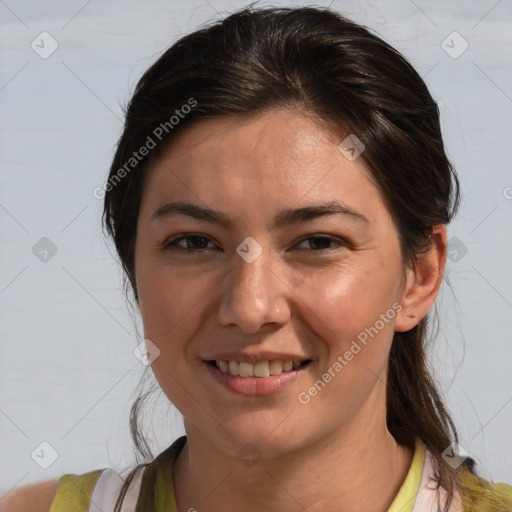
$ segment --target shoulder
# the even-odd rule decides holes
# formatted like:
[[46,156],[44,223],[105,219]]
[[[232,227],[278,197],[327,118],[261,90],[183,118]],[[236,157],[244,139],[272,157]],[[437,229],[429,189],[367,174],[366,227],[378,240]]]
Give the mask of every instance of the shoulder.
[[56,494],[59,484],[59,479],[54,480],[49,480],[24,486],[9,493],[0,503],[0,512],[49,512],[51,505]]
[[68,512],[72,510],[76,512],[88,512],[92,496],[99,479],[104,470],[96,470],[81,475],[65,474],[59,479],[40,482],[22,487],[8,494],[0,503],[0,512]]

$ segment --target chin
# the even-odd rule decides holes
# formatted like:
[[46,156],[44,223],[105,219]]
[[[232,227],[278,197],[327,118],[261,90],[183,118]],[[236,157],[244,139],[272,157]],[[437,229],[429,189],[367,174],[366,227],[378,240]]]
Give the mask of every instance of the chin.
[[270,421],[257,421],[248,417],[246,421],[237,421],[235,425],[230,426],[229,431],[234,432],[233,437],[225,440],[231,445],[230,450],[237,453],[246,451],[250,452],[254,447],[256,452],[260,452],[267,457],[271,457],[280,456],[300,447],[307,442],[306,434],[303,428],[300,428],[300,424],[290,424],[285,426],[288,428],[282,428],[284,423],[282,417],[276,419],[274,415]]

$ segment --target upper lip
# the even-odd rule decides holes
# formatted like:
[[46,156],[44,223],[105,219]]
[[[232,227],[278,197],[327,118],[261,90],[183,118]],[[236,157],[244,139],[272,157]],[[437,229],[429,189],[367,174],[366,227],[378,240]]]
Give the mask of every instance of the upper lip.
[[311,358],[304,356],[288,353],[281,353],[270,351],[264,351],[256,353],[240,352],[226,352],[220,353],[210,356],[204,358],[205,361],[219,360],[244,362],[253,364],[266,361],[278,360],[284,362],[288,361],[301,362]]

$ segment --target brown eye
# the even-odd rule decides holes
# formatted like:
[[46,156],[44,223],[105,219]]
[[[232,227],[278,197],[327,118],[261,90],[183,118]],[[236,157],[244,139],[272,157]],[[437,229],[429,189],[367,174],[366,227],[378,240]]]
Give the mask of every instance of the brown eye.
[[333,243],[338,245],[338,247],[346,246],[346,243],[339,239],[326,236],[315,236],[313,237],[309,237],[302,240],[299,245],[305,242],[309,243],[310,247],[305,249],[312,251],[316,253],[322,253],[331,252],[334,248],[330,247]]
[[173,249],[182,250],[188,252],[198,252],[207,249],[204,245],[210,242],[208,238],[204,236],[195,234],[188,234],[179,236],[164,243],[163,248],[166,249]]

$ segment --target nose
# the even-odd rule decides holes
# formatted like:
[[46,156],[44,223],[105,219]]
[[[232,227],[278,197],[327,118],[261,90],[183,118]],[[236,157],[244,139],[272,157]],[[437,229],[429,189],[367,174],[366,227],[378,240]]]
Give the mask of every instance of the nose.
[[221,302],[218,314],[220,324],[224,326],[238,326],[240,330],[249,334],[258,332],[265,324],[276,324],[283,325],[290,317],[290,310],[287,298],[291,291],[284,281],[284,277],[279,275],[278,263],[270,259],[268,250],[264,250],[257,259],[249,263],[237,254],[234,255],[231,269],[227,273],[222,282],[223,289]]

